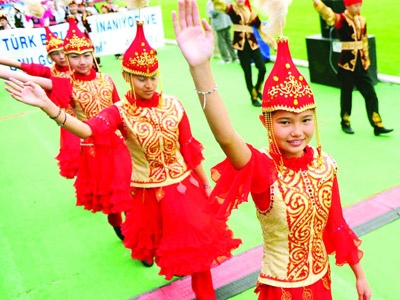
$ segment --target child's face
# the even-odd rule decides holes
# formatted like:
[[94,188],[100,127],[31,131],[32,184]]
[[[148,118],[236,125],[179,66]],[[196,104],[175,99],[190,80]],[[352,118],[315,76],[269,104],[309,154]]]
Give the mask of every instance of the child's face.
[[84,75],[88,75],[93,67],[93,57],[91,52],[89,51],[88,51],[81,54],[74,53],[68,54],[68,60],[70,64],[71,69],[72,69],[76,72]]
[[52,60],[56,65],[61,66],[67,66],[67,62],[65,56],[64,51],[60,50],[61,51],[52,51],[49,55]]
[[2,18],[1,20],[0,18],[0,26],[6,27],[8,25],[8,21],[7,20]]
[[354,4],[346,7],[347,11],[353,16],[359,15],[361,13],[361,9],[362,5],[361,3],[356,3],[358,4]]
[[136,97],[144,100],[148,100],[151,99],[156,91],[158,83],[158,75],[156,75],[152,77],[138,76],[133,76],[133,84],[135,92]]
[[309,110],[299,113],[295,113],[281,110],[273,113],[272,116],[272,124],[276,142],[281,152],[286,158],[299,157],[303,156],[303,151],[306,145],[311,141],[315,127],[313,110]]
[[69,10],[71,14],[75,14],[78,13],[78,6],[76,4],[73,4],[69,5]]

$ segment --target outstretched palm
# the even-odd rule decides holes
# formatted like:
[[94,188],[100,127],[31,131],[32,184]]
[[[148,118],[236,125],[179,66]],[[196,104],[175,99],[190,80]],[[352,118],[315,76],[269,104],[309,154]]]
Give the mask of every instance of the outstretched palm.
[[47,96],[44,90],[38,85],[32,82],[26,82],[24,83],[20,81],[10,77],[10,80],[5,81],[6,86],[5,88],[10,94],[13,98],[19,101],[33,106],[40,107],[45,103]]
[[214,44],[214,40],[211,27],[205,20],[200,21],[197,4],[195,0],[179,0],[179,6],[178,17],[174,11],[173,14],[173,24],[177,42],[183,54],[190,66],[196,66],[208,61],[212,55]]

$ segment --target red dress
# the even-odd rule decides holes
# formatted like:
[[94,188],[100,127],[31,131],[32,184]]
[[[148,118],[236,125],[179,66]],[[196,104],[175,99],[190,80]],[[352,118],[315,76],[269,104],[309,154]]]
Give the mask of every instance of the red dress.
[[262,267],[256,289],[259,294],[259,299],[275,300],[280,299],[302,300],[307,299],[331,299],[330,276],[328,254],[335,254],[338,265],[359,263],[363,253],[358,248],[361,242],[347,224],[343,216],[336,175],[337,167],[333,159],[324,152],[319,160],[316,149],[307,146],[301,158],[283,159],[283,165],[279,172],[277,166],[281,163],[279,158],[274,158],[266,151],[259,151],[249,146],[252,152],[252,158],[246,166],[239,170],[234,169],[228,159],[212,168],[212,177],[217,183],[210,197],[211,204],[210,208],[221,219],[227,219],[231,212],[251,194],[256,207],[257,216],[260,222],[264,242]]
[[[117,213],[126,211],[129,198],[129,193],[119,188],[123,182],[124,174],[131,174],[131,165],[120,165],[118,162],[119,157],[129,156],[121,134],[118,132],[107,131],[81,141],[79,147],[79,162],[75,185],[78,206],[82,206],[87,210],[94,212],[102,212],[106,214]],[[97,73],[92,69],[89,75],[83,75],[75,73],[71,76],[74,80],[62,78],[52,78],[53,88],[51,95],[52,100],[63,108],[73,107],[73,111],[77,118],[84,121],[95,116],[101,111],[119,100],[119,97],[113,81],[108,75]],[[115,166],[114,174],[107,171]]]
[[[71,133],[62,127],[60,127],[60,147],[58,155],[55,157],[58,162],[60,175],[68,179],[74,178],[76,176],[78,168],[80,144],[80,138]],[[33,76],[37,76],[47,78],[70,78],[69,66],[62,67],[57,65],[49,67],[33,63],[29,64],[25,63],[21,63],[21,68],[24,72]],[[70,115],[75,116],[75,114],[71,106],[69,106],[65,109]]]
[[[152,99],[145,101],[139,100],[123,101],[105,110],[88,122],[93,131],[95,139],[98,134],[107,130],[113,131],[118,128],[122,131],[131,155],[131,161],[133,168],[130,185],[131,199],[131,207],[122,226],[125,247],[130,248],[132,258],[140,260],[154,260],[160,268],[160,275],[164,275],[168,280],[177,275],[185,275],[208,270],[214,264],[218,264],[231,256],[231,251],[239,246],[242,241],[233,238],[233,234],[224,221],[218,220],[211,214],[205,213],[203,209],[207,204],[208,199],[200,180],[193,170],[203,160],[201,144],[192,136],[188,119],[182,105],[176,98],[164,96],[160,100],[157,92]],[[127,163],[120,160],[121,165]]]

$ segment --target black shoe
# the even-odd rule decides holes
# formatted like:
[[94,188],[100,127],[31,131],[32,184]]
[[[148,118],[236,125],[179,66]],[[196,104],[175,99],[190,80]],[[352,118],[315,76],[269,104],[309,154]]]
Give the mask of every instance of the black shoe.
[[146,260],[143,260],[141,261],[142,263],[145,267],[149,267],[153,266],[154,263],[153,260],[148,260],[150,261]]
[[252,105],[256,107],[261,107],[262,106],[261,102],[257,99],[252,99],[251,102],[252,100]]
[[377,136],[381,134],[384,134],[392,132],[395,129],[388,129],[384,127],[374,127],[374,135]]
[[121,227],[119,226],[114,226],[113,228],[116,234],[122,241],[124,240],[124,236],[121,231]]
[[354,131],[351,127],[351,126],[342,125],[342,130],[347,134],[352,134],[356,133]]

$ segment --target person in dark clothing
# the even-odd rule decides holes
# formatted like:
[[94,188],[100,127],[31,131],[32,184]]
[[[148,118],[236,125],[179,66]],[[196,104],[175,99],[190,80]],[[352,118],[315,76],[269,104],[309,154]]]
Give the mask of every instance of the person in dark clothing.
[[344,0],[345,10],[343,13],[336,13],[319,0],[313,0],[315,9],[321,16],[325,20],[327,24],[336,28],[338,36],[342,43],[342,49],[340,58],[338,74],[341,85],[340,107],[341,127],[344,132],[348,134],[354,134],[350,121],[350,117],[352,110],[352,93],[355,86],[358,89],[364,98],[369,122],[374,129],[375,136],[392,132],[394,129],[388,129],[384,127],[379,111],[378,98],[373,85],[371,77],[368,71],[370,63],[368,44],[368,37],[366,23],[366,19],[360,14],[362,5],[362,0]]

